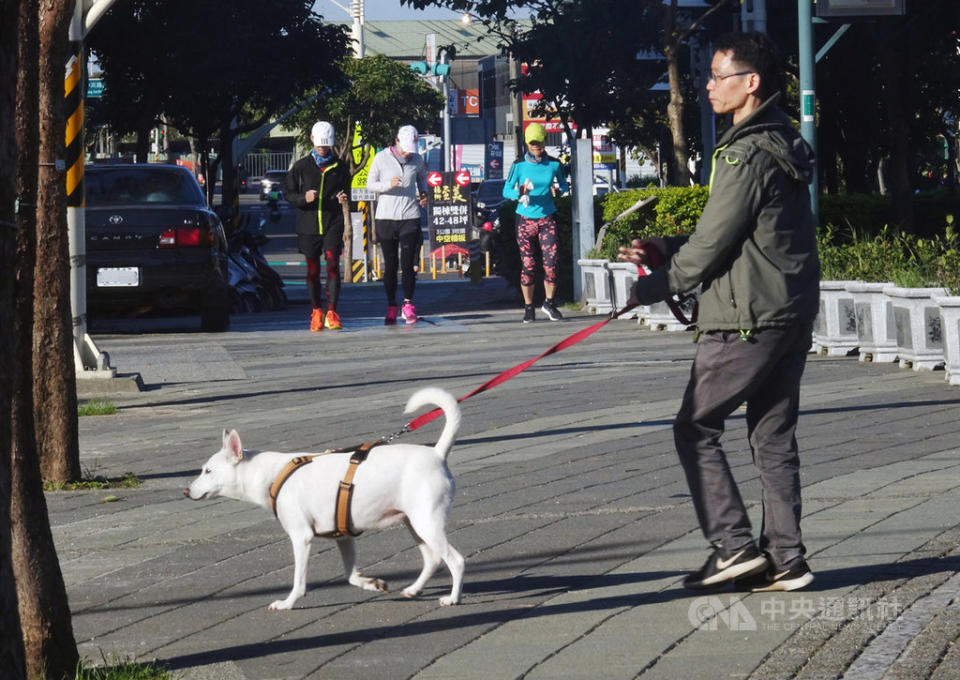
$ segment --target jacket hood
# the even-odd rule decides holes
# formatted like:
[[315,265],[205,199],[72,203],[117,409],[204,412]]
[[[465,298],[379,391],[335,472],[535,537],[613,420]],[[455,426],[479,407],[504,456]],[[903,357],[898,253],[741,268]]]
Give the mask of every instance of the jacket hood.
[[739,139],[748,135],[758,135],[751,140],[756,146],[770,155],[789,177],[807,184],[812,183],[815,164],[815,154],[807,142],[797,134],[789,118],[778,106],[780,94],[776,93],[762,103],[760,107],[739,123],[728,130],[718,142],[718,147],[731,145]]

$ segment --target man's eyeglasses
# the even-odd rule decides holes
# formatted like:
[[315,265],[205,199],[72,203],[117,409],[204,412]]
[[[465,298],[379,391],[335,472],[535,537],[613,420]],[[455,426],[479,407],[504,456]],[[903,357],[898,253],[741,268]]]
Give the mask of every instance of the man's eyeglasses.
[[748,70],[746,71],[742,71],[731,73],[726,74],[710,73],[708,75],[708,82],[714,81],[712,82],[718,83],[730,77],[745,75],[754,73],[756,72]]

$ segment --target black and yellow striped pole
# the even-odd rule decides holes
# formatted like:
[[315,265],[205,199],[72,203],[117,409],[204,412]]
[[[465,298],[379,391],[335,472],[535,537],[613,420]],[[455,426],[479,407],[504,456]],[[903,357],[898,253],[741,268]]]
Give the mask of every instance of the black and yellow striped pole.
[[84,161],[83,136],[84,119],[82,87],[83,83],[83,48],[81,42],[70,42],[70,55],[65,74],[65,90],[66,128],[65,140],[66,190],[68,208],[84,208],[83,176],[84,172]]
[[362,279],[365,283],[370,280],[369,271],[369,225],[370,205],[370,201],[360,201],[358,207],[362,216],[362,248],[363,260]]
[[[66,179],[66,195],[70,269],[71,308],[74,342],[74,359],[77,376],[115,377],[117,371],[109,367],[109,357],[99,350],[87,331],[86,262],[84,206],[84,171],[85,155],[84,132],[85,59],[83,39],[86,32],[114,0],[97,0],[92,3],[77,0],[69,31],[69,43],[64,85],[64,104],[66,111],[64,170]],[[94,15],[85,17],[85,6]]]

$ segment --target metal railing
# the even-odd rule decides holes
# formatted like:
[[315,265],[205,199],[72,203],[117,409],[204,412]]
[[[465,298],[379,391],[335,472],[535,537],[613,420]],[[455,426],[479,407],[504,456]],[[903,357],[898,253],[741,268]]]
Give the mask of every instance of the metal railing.
[[249,177],[253,178],[262,177],[269,170],[285,170],[289,168],[294,159],[294,152],[261,152],[247,154],[243,159],[241,164],[247,171]]

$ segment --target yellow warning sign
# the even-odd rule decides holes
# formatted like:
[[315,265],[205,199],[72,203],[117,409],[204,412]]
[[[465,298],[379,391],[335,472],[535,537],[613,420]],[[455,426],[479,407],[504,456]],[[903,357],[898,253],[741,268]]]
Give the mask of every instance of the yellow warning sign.
[[374,149],[368,145],[365,145],[362,138],[360,124],[356,123],[352,145],[352,152],[354,163],[358,165],[363,161],[363,156],[365,147],[369,149],[369,153],[366,162],[352,179],[351,186],[352,189],[365,189],[368,177],[369,167],[371,163]]
[[364,260],[360,259],[353,260],[352,265],[351,279],[353,283],[361,282],[364,278],[365,269],[364,264]]

